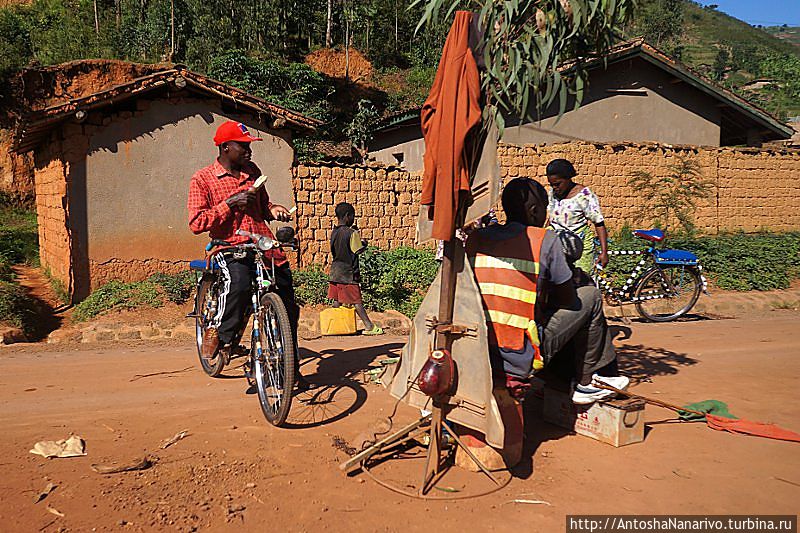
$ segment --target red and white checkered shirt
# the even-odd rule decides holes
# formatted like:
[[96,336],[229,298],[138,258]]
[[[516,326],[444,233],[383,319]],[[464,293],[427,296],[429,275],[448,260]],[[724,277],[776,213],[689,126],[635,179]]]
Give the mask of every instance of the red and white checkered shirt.
[[[273,238],[273,233],[266,222],[272,219],[270,209],[272,205],[265,187],[260,187],[257,194],[258,201],[255,207],[245,212],[238,209],[231,209],[225,201],[232,195],[250,187],[261,174],[260,169],[251,162],[242,169],[238,178],[233,176],[215,159],[214,163],[197,171],[191,178],[188,200],[189,228],[197,235],[208,231],[211,239],[221,239],[234,244],[249,242],[247,237],[236,235],[236,230],[241,229]],[[286,263],[287,259],[282,250],[276,249],[265,253],[265,258],[274,258],[277,266]]]

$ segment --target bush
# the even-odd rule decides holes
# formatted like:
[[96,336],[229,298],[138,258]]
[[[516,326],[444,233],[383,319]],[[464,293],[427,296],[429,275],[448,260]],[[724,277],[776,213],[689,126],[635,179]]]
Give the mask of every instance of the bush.
[[23,263],[35,264],[38,260],[38,232],[35,212],[4,206],[0,210],[0,255],[0,259],[12,264]]
[[157,285],[151,281],[125,283],[117,280],[112,280],[91,293],[88,297],[77,305],[73,313],[73,318],[77,321],[84,321],[116,309],[132,309],[144,306],[159,307],[165,302]]
[[295,293],[297,301],[299,305],[318,305],[326,303],[327,299],[328,277],[319,265],[312,265],[309,269],[301,270],[297,270],[293,272],[293,283],[295,287]]
[[[766,232],[755,234],[734,233],[700,237],[690,234],[676,234],[667,236],[664,247],[689,250],[698,255],[705,272],[719,289],[736,291],[759,290],[763,291],[788,288],[793,280],[800,277],[800,232],[780,234]],[[607,269],[616,283],[621,283],[641,257],[635,256],[614,256]],[[615,235],[610,244],[611,250],[629,250],[642,249],[646,246],[642,241],[631,236],[630,229],[624,227]]]
[[[413,318],[436,275],[439,265],[431,251],[405,247],[385,251],[370,246],[360,257],[361,281],[360,285],[365,306],[370,311],[396,310]],[[327,303],[328,277],[317,264],[308,269],[294,271],[294,281],[297,299],[300,305],[315,305]]]
[[0,255],[0,282],[12,282],[15,278],[15,274],[12,268],[10,263],[4,257]]
[[126,283],[116,280],[112,280],[91,293],[87,298],[76,306],[72,317],[77,321],[84,321],[116,309],[135,309],[141,307],[161,307],[168,301],[176,303],[183,303],[191,296],[194,285],[194,279],[191,272],[172,275],[161,273],[156,273],[144,281]]
[[22,288],[17,283],[6,281],[0,281],[0,318],[2,318],[2,322],[7,323],[22,329],[26,333],[30,332],[35,318],[35,314],[33,308],[33,301],[27,296]]
[[361,258],[362,290],[365,306],[371,310],[380,311],[391,309],[399,311],[410,317],[415,315],[424,296],[437,273],[439,265],[431,251],[402,246],[385,252],[370,246]]
[[179,304],[185,302],[191,296],[195,286],[195,278],[192,272],[186,272],[172,275],[163,273],[156,273],[149,277],[148,281],[152,282],[162,290],[166,298],[171,302]]
[[704,268],[708,271],[716,286],[721,289],[742,291],[753,290],[763,291],[788,288],[793,280],[800,276],[800,231],[782,234],[769,233],[749,234],[739,233],[695,238],[678,236],[669,240],[669,247],[688,249],[698,255]]

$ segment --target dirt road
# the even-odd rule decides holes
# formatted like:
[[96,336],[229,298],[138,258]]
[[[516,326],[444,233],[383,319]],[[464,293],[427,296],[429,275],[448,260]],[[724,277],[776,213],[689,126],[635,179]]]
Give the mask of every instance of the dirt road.
[[[231,370],[225,379],[211,380],[199,370],[192,347],[186,345],[76,346],[55,351],[46,346],[4,348],[0,353],[0,423],[0,531],[214,530],[337,531],[504,531],[520,527],[527,531],[563,531],[565,515],[575,513],[664,514],[729,513],[796,514],[800,499],[800,445],[717,432],[698,424],[676,423],[671,412],[648,407],[649,432],[644,443],[617,449],[534,421],[528,426],[531,461],[503,491],[482,499],[451,502],[428,502],[408,499],[384,490],[362,476],[344,477],[336,466],[346,456],[331,444],[335,436],[352,443],[367,436],[375,421],[391,412],[393,402],[381,387],[362,383],[361,369],[400,349],[403,338],[318,339],[303,344],[303,373],[323,387],[300,397],[292,412],[293,428],[278,430],[267,425],[239,370]],[[728,402],[733,413],[743,418],[773,422],[800,432],[797,379],[800,374],[799,312],[775,311],[759,318],[660,324],[616,324],[621,362],[629,375],[641,381],[634,390],[680,404],[712,398]],[[73,432],[87,440],[87,457],[47,460],[27,452],[39,440],[64,438]],[[131,461],[146,454],[157,456],[158,463],[149,470],[103,476],[92,471],[90,464]],[[423,465],[418,459],[399,460],[376,471],[394,482],[416,482]],[[480,475],[454,470],[439,485],[465,491],[487,486]],[[190,435],[163,451],[160,444],[183,429]],[[58,487],[39,504],[33,499],[49,482]],[[398,423],[415,417],[411,409],[401,405]],[[551,505],[509,503],[514,498],[548,501]]]

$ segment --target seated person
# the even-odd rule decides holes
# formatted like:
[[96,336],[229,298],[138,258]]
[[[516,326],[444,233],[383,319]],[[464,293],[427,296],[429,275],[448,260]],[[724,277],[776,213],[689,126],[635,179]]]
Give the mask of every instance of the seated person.
[[601,294],[592,284],[576,287],[559,238],[554,232],[543,228],[547,214],[547,193],[542,185],[530,178],[516,178],[507,184],[501,196],[508,223],[483,228],[473,232],[466,244],[466,251],[480,289],[487,318],[490,349],[494,369],[502,370],[513,391],[525,388],[517,386],[528,381],[534,373],[550,363],[556,355],[564,358],[567,345],[572,347],[574,378],[572,399],[575,404],[588,404],[613,396],[614,392],[592,385],[598,381],[624,390],[630,380],[618,375],[615,352],[604,314]]

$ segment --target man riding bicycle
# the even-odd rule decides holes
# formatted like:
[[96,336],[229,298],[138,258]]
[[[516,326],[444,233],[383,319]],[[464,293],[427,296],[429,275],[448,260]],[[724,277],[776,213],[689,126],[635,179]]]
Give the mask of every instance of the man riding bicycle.
[[[274,238],[268,222],[272,220],[288,221],[291,215],[285,207],[271,202],[266,187],[252,188],[261,171],[251,160],[251,142],[263,140],[251,135],[242,123],[227,121],[217,128],[214,141],[220,153],[212,164],[197,171],[191,178],[188,200],[189,228],[197,235],[208,231],[211,237],[234,245],[249,242],[249,238],[236,234],[238,229]],[[239,347],[233,345],[243,325],[246,307],[250,304],[251,287],[255,266],[253,255],[236,256],[232,254],[223,254],[218,263],[223,282],[218,313],[214,321],[216,326],[208,329],[203,337],[202,356],[208,359],[215,357],[218,349],[229,356]],[[274,259],[276,291],[287,309],[296,346],[299,307],[296,302],[288,260],[280,247],[264,252],[266,259]],[[297,384],[302,388],[307,388],[307,382],[300,376]]]

